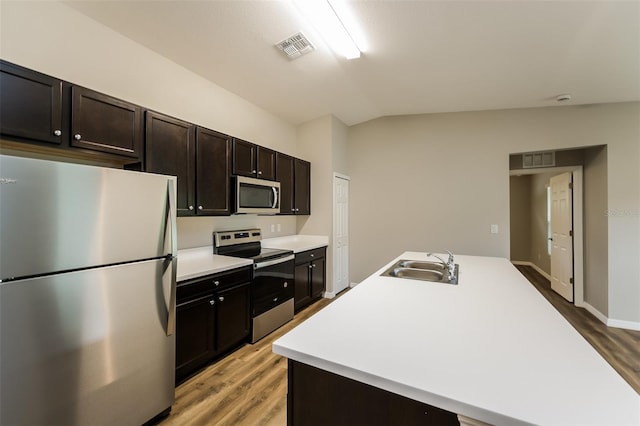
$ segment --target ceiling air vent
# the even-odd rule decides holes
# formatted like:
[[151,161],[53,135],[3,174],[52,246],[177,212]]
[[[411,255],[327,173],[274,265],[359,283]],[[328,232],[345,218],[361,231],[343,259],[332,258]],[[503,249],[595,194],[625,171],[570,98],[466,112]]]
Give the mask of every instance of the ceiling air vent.
[[545,152],[539,152],[527,153],[523,154],[523,168],[555,167],[555,151],[547,151]]
[[276,46],[286,54],[289,59],[295,59],[316,49],[305,36],[301,33],[297,33],[286,39],[276,44]]

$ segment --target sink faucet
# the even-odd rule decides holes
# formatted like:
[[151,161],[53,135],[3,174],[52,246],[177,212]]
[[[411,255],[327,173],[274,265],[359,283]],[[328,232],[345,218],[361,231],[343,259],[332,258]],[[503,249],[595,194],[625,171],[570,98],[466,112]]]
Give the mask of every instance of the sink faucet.
[[426,254],[428,258],[429,257],[432,257],[437,258],[448,271],[448,278],[451,282],[455,277],[455,267],[454,258],[453,254],[449,251],[445,251],[449,254],[447,261],[444,260],[439,256],[430,252]]

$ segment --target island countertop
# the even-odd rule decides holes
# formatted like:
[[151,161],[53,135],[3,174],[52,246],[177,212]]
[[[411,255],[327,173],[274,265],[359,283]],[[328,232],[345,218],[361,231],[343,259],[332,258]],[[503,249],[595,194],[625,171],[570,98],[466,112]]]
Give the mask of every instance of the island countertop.
[[426,253],[406,252],[338,299],[275,342],[272,351],[288,358],[471,418],[494,424],[591,425],[640,424],[640,397],[622,378],[519,272],[506,258],[455,256],[460,267],[459,284],[454,285],[380,276],[383,271],[399,259],[427,260]]

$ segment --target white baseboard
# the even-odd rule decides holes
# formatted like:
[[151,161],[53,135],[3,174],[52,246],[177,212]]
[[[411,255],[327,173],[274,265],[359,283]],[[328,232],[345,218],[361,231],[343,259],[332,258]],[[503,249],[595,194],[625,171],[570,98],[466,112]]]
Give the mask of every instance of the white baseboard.
[[334,292],[323,292],[322,297],[324,298],[331,299],[335,297],[336,296]]
[[583,301],[582,307],[603,323],[606,325],[610,325],[608,323],[608,318],[594,307],[585,301],[584,303]]
[[640,331],[640,322],[628,321],[624,320],[608,319],[607,324],[607,326],[618,328],[631,330]]
[[516,265],[518,265],[529,266],[533,268],[548,280],[551,281],[551,278],[549,274],[544,271],[538,266],[532,262],[528,261],[516,261],[514,260],[510,262]]
[[350,282],[350,288],[352,288],[359,284],[359,283],[354,282]]

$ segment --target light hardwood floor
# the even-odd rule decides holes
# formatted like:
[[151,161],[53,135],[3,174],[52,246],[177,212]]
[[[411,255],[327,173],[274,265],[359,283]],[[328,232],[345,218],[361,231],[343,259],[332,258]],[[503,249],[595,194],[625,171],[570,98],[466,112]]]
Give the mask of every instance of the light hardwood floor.
[[[286,426],[287,360],[271,351],[273,341],[331,302],[326,299],[322,299],[295,316],[294,320],[255,344],[248,344],[208,367],[176,388],[176,401],[169,416],[161,422],[161,426],[184,425],[257,425]],[[607,327],[582,308],[577,308],[551,290],[549,282],[532,268],[517,266],[522,273],[631,385],[640,394],[640,332],[618,329]]]
[[161,422],[161,426],[180,425],[257,425],[286,426],[287,359],[273,353],[270,347],[275,340],[331,302],[327,299],[322,299],[297,314],[293,320],[253,345],[247,344],[202,371],[176,387],[176,401],[168,418]]

